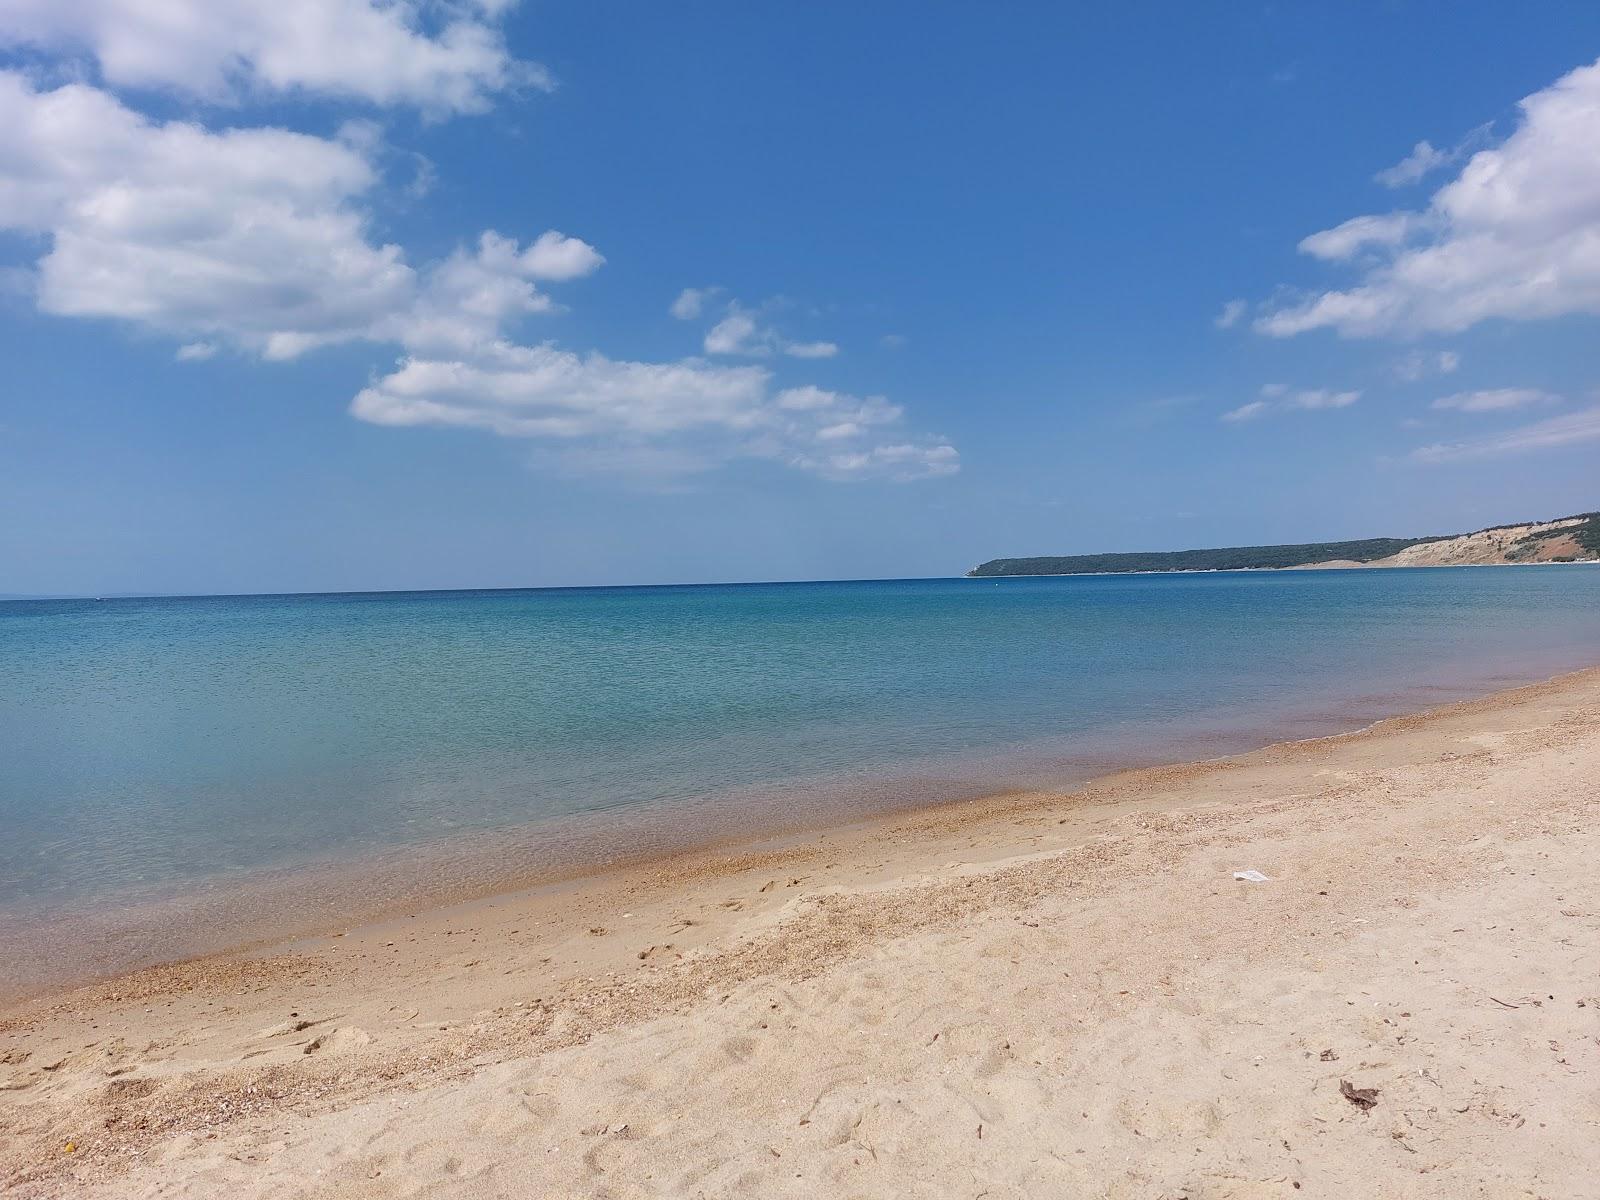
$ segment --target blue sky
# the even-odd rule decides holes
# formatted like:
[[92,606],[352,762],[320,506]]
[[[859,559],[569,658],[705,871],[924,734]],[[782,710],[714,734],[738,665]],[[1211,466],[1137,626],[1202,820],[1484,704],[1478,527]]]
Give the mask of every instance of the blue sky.
[[1432,533],[1600,507],[1600,8],[1551,2],[1526,19],[1494,4],[1290,6],[877,4],[608,6],[476,0],[394,7],[359,0],[20,0],[0,17],[0,592],[187,592],[528,585],[956,574],[986,557]]

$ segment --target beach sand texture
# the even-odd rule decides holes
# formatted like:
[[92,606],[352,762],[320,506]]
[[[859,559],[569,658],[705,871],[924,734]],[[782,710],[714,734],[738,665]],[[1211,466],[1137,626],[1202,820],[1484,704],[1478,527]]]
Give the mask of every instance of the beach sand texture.
[[1233,759],[1116,775],[1070,794],[1000,797],[734,851],[711,852],[271,948],[166,967],[13,1006],[0,1021],[0,1191],[9,1197],[583,1196],[1582,1197],[1600,1194],[1600,697],[1597,670],[1330,739],[1277,746]]

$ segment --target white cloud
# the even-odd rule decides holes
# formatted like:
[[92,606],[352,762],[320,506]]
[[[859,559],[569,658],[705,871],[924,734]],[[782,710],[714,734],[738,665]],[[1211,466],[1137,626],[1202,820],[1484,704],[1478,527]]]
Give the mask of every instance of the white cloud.
[[815,424],[833,424],[842,420],[861,428],[895,424],[903,415],[903,410],[879,395],[860,398],[810,385],[782,389],[775,397],[776,407],[784,412],[813,414]]
[[725,317],[708,331],[703,340],[703,346],[706,353],[728,355],[751,355],[770,353],[770,348],[764,348],[758,337],[758,329],[755,319],[746,313],[735,311]]
[[904,443],[880,445],[865,449],[796,458],[794,464],[834,479],[853,480],[883,475],[900,482],[950,475],[959,471],[959,456],[954,447],[945,442],[931,443]]
[[1242,405],[1222,414],[1221,420],[1233,423],[1254,420],[1275,411],[1310,411],[1340,409],[1356,403],[1362,394],[1359,390],[1335,391],[1324,389],[1295,390],[1282,383],[1267,383],[1260,390],[1260,399]]
[[783,352],[793,357],[806,359],[829,358],[836,356],[840,350],[835,343],[824,341],[815,342],[802,343],[788,342],[783,347]]
[[0,229],[47,235],[50,247],[37,266],[37,304],[46,312],[62,315],[119,318],[196,340],[223,339],[273,357],[291,356],[294,349],[360,336],[378,319],[408,304],[416,281],[397,246],[369,243],[363,215],[351,202],[377,182],[369,161],[352,145],[273,128],[212,132],[182,121],[156,125],[103,92],[78,84],[36,93],[18,73],[0,73]]
[[707,332],[703,340],[703,348],[706,353],[726,356],[767,357],[779,353],[802,359],[831,358],[839,353],[837,344],[826,341],[804,342],[791,341],[772,327],[761,323],[755,315],[733,302],[728,307],[726,315]]
[[1434,463],[1475,460],[1557,448],[1600,440],[1600,407],[1593,407],[1582,411],[1552,418],[1482,438],[1452,443],[1438,443],[1421,447],[1412,452],[1411,458],[1419,462]]
[[529,278],[561,282],[587,276],[604,264],[605,260],[592,246],[582,240],[551,230],[540,235],[536,240],[520,257],[520,266]]
[[88,55],[110,87],[168,90],[213,101],[228,101],[252,94],[316,94],[386,105],[413,105],[431,112],[472,112],[486,110],[493,95],[515,86],[551,87],[544,68],[512,59],[493,21],[509,4],[386,2],[382,0],[9,0],[0,7],[0,45],[25,46],[57,54]]
[[355,417],[388,426],[438,426],[477,429],[505,436],[571,441],[578,456],[594,463],[646,454],[685,467],[708,468],[738,458],[767,458],[841,480],[879,476],[902,480],[950,474],[959,468],[959,455],[943,438],[905,438],[885,442],[877,431],[901,424],[903,410],[879,397],[857,397],[808,386],[772,392],[770,371],[758,366],[729,366],[693,360],[662,364],[617,361],[598,354],[582,356],[549,345],[522,346],[501,342],[459,359],[413,357],[359,393],[351,405]]
[[1458,393],[1437,399],[1430,406],[1436,410],[1452,410],[1471,413],[1495,412],[1510,410],[1559,401],[1559,397],[1541,390],[1528,388],[1503,388]]
[[386,320],[376,321],[370,335],[378,339],[397,341],[411,348],[467,348],[496,339],[505,324],[521,316],[552,311],[556,306],[549,297],[535,288],[534,279],[569,280],[598,269],[605,259],[585,242],[549,230],[524,251],[516,241],[491,231],[482,234],[475,252],[460,250],[428,270],[411,303]]
[[553,307],[534,280],[568,280],[596,269],[604,259],[583,241],[548,231],[525,250],[512,240],[485,232],[474,252],[461,251],[420,272],[407,263],[401,247],[370,241],[362,202],[380,181],[370,157],[375,145],[357,126],[342,139],[325,139],[275,128],[211,131],[186,122],[152,123],[100,89],[75,84],[40,93],[15,71],[0,75],[0,229],[46,236],[49,245],[36,267],[36,297],[41,310],[57,315],[121,319],[194,342],[227,343],[271,359],[290,359],[320,346],[355,340],[397,341],[410,345],[460,344],[497,337],[507,320]]
[[[18,72],[0,70],[0,229],[36,239],[41,250],[28,288],[39,308],[54,315],[117,319],[182,341],[177,358],[194,362],[227,347],[272,360],[289,360],[322,346],[358,341],[401,346],[408,356],[354,398],[352,413],[378,425],[463,427],[558,444],[572,461],[673,464],[673,470],[704,469],[741,457],[777,461],[833,479],[931,477],[957,471],[960,457],[945,440],[908,433],[900,408],[883,400],[802,387],[777,392],[767,367],[704,362],[630,362],[513,341],[515,323],[557,307],[541,286],[589,275],[605,261],[589,243],[551,230],[528,244],[490,230],[436,263],[412,265],[401,248],[372,238],[366,204],[384,181],[374,161],[383,148],[368,124],[347,125],[334,139],[269,128],[212,131],[190,122],[148,120],[102,89],[78,83],[40,91]],[[831,342],[793,343],[744,313],[751,327],[733,336],[733,351],[820,358],[837,352]]]
[[1600,314],[1600,122],[1600,63],[1576,69],[1549,87],[1520,101],[1521,123],[1501,145],[1474,153],[1456,178],[1437,190],[1426,210],[1357,218],[1304,240],[1300,248],[1317,257],[1342,261],[1369,250],[1377,260],[1363,263],[1359,284],[1275,309],[1256,321],[1256,329],[1281,338],[1324,327],[1355,337],[1461,331],[1486,319],[1534,320],[1574,313]]
[[1397,246],[1422,226],[1423,220],[1417,213],[1397,212],[1388,214],[1364,216],[1353,218],[1336,227],[1306,237],[1298,245],[1301,252],[1328,261],[1343,261],[1363,250],[1389,248]]
[[1398,163],[1375,174],[1374,180],[1387,188],[1396,189],[1413,185],[1435,171],[1458,162],[1490,142],[1492,125],[1486,124],[1472,131],[1454,147],[1448,150],[1438,149],[1425,140],[1418,142],[1407,156]]
[[702,314],[708,301],[721,289],[716,287],[698,288],[689,287],[682,290],[669,309],[670,315],[679,320],[691,320],[699,318]]
[[1242,299],[1234,299],[1225,302],[1219,314],[1214,318],[1213,323],[1216,328],[1223,329],[1233,328],[1247,311],[1247,302]]
[[756,367],[718,367],[692,362],[661,364],[614,361],[596,353],[585,358],[550,345],[526,346],[502,343],[482,348],[474,359],[408,358],[397,370],[361,391],[351,405],[355,416],[381,425],[442,425],[481,429],[507,436],[583,437],[610,434],[662,434],[704,427],[750,429],[767,388],[767,373]]
[[788,388],[780,393],[777,399],[778,406],[783,409],[802,412],[824,410],[836,403],[837,393],[812,385]]
[[1417,143],[1410,153],[1399,163],[1380,171],[1374,176],[1375,180],[1386,187],[1397,188],[1414,184],[1435,169],[1451,161],[1451,154],[1434,148],[1428,141],[1424,140]]

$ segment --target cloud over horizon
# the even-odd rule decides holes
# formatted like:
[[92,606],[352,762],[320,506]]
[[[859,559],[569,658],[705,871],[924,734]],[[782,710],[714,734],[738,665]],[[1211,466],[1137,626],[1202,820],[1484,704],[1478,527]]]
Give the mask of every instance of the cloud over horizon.
[[737,458],[766,458],[841,481],[881,476],[903,481],[953,474],[959,467],[959,454],[944,439],[912,437],[892,432],[902,421],[902,410],[879,397],[856,397],[811,386],[774,390],[771,371],[755,365],[729,366],[691,359],[673,363],[618,362],[599,354],[581,356],[549,345],[529,346],[501,343],[479,348],[471,359],[408,358],[397,370],[363,389],[351,404],[351,412],[362,420],[389,426],[439,426],[482,430],[501,435],[588,443],[606,439],[623,448],[653,443],[657,453],[673,452],[685,470],[706,470]]
[[[1520,123],[1501,144],[1474,152],[1457,176],[1436,191],[1425,209],[1360,216],[1302,239],[1301,252],[1327,262],[1349,264],[1359,275],[1356,285],[1273,307],[1254,322],[1257,331],[1280,338],[1328,328],[1346,337],[1400,337],[1459,332],[1488,319],[1527,321],[1577,313],[1600,314],[1600,134],[1600,64],[1579,67],[1519,103]],[[1452,157],[1414,151],[1410,166],[1393,178],[1402,181]]]
[[[707,469],[741,456],[771,460],[830,479],[916,479],[952,474],[960,458],[948,441],[905,431],[902,409],[881,399],[782,385],[767,367],[715,365],[700,359],[643,363],[518,341],[518,325],[562,308],[547,290],[594,274],[606,259],[583,239],[548,229],[530,241],[485,229],[434,262],[413,262],[401,245],[374,235],[373,209],[386,193],[412,187],[385,178],[383,133],[371,122],[348,122],[332,137],[271,125],[212,128],[196,120],[147,117],[112,89],[157,88],[214,103],[236,103],[262,92],[412,106],[434,115],[481,112],[498,92],[546,78],[509,58],[492,23],[509,5],[489,0],[422,6],[349,0],[228,0],[211,5],[179,0],[158,8],[117,0],[61,5],[28,1],[0,13],[0,43],[89,54],[103,82],[40,83],[38,75],[0,67],[0,228],[38,246],[32,266],[15,272],[41,312],[61,317],[114,320],[176,341],[176,361],[201,364],[224,350],[271,362],[291,362],[324,347],[354,343],[399,347],[406,357],[354,397],[349,410],[363,421],[393,426],[471,428],[505,436],[581,442],[593,462],[671,461]],[[730,301],[724,319],[705,335],[706,353],[805,360],[834,356],[835,343],[792,341]],[[717,289],[687,289],[672,306],[675,317],[697,317]],[[316,35],[315,55],[295,40]]]
[[1436,443],[1419,447],[1409,455],[1413,460],[1425,463],[1442,463],[1499,458],[1537,450],[1557,449],[1600,440],[1600,405],[1485,436],[1449,443]]

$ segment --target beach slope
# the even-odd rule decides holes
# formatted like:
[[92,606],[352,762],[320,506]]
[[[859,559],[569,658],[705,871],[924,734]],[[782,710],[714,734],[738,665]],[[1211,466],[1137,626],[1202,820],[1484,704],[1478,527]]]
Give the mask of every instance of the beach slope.
[[15,1006],[0,1024],[0,1191],[15,1197],[764,1196],[1430,1197],[1591,1196],[1600,1165],[1600,671],[1590,671],[1331,739],[1277,746],[1238,758],[1117,775],[1070,794],[1002,797],[736,851],[709,853],[272,948],[168,967]]

